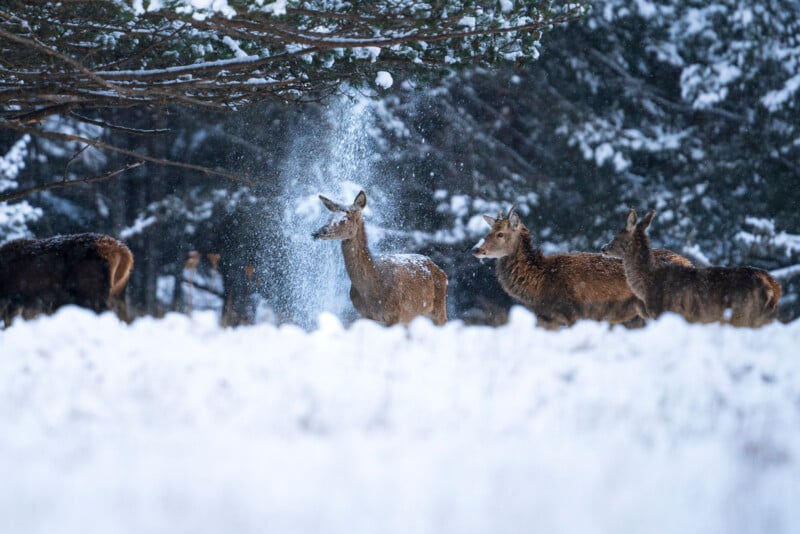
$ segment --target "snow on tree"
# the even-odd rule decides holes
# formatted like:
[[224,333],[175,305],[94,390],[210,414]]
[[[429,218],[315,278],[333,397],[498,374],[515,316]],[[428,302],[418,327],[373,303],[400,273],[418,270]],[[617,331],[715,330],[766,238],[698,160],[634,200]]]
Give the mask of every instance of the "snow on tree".
[[[27,225],[42,216],[42,210],[32,206],[24,200],[13,204],[5,202],[0,202],[0,243],[23,237],[30,237],[30,232]],[[24,168],[27,154],[27,148],[31,140],[30,136],[24,134],[10,149],[4,156],[0,156],[0,193],[17,187],[17,178]]]
[[5,66],[0,85],[0,104],[7,107],[5,119],[26,122],[51,114],[79,114],[83,110],[136,105],[176,103],[198,106],[228,107],[265,98],[288,100],[315,98],[335,91],[343,84],[367,85],[386,81],[386,75],[376,76],[382,71],[396,76],[408,71],[440,73],[459,66],[524,60],[538,57],[542,32],[552,26],[581,16],[587,8],[581,3],[448,1],[432,3],[388,0],[376,0],[332,3],[324,0],[288,1],[265,3],[261,0],[205,2],[180,0],[125,3],[105,0],[91,3],[8,2],[0,13],[0,48]]

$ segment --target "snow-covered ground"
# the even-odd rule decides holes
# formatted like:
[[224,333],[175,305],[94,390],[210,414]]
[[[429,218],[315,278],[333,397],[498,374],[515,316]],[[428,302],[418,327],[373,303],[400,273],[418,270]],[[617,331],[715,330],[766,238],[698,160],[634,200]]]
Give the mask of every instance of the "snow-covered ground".
[[4,533],[510,533],[797,533],[800,525],[800,321],[751,330],[691,325],[671,316],[634,331],[587,322],[557,333],[535,329],[533,315],[515,307],[509,324],[500,328],[468,327],[455,322],[438,329],[426,320],[388,329],[361,320],[345,330],[330,314],[321,316],[318,330],[267,325],[221,330],[211,313],[141,320],[125,326],[112,317],[67,307],[57,314],[0,331],[0,531]]

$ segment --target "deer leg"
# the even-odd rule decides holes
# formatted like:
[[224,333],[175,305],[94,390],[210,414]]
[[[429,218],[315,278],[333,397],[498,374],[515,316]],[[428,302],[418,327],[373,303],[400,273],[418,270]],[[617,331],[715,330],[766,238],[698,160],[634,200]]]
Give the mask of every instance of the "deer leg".
[[[646,319],[640,315],[633,318],[623,322],[619,323],[623,326],[628,329],[634,329],[643,328],[646,324]],[[613,327],[615,323],[612,323],[611,326]]]
[[128,323],[132,322],[128,313],[127,304],[123,295],[116,294],[109,297],[107,301],[107,308],[116,314],[119,319],[124,322]]
[[442,325],[447,322],[446,299],[447,279],[442,272],[442,276],[435,276],[434,285],[434,300],[432,321],[437,325]]
[[557,330],[561,328],[565,323],[556,319],[549,317],[537,314],[537,320],[536,324],[540,327],[549,330]]
[[0,303],[0,313],[2,316],[4,328],[8,328],[11,324],[13,320],[14,314],[14,309],[12,303],[8,302]]

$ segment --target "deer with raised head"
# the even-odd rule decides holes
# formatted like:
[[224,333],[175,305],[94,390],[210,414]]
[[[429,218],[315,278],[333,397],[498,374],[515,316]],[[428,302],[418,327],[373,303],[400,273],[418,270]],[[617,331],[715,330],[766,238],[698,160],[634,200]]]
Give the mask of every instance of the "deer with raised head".
[[428,316],[436,325],[442,325],[447,321],[446,305],[447,276],[429,257],[418,254],[373,255],[369,250],[362,212],[367,202],[366,194],[361,190],[351,206],[345,206],[320,195],[320,199],[326,208],[333,213],[330,222],[312,234],[315,239],[330,240],[340,240],[346,269],[351,281],[350,298],[354,307],[361,316],[380,322],[388,326],[399,323],[406,324],[417,316]]
[[655,211],[651,209],[639,222],[636,213],[632,208],[627,215],[625,226],[603,249],[604,253],[622,259],[628,284],[632,290],[644,303],[648,316],[657,317],[666,312],[679,313],[689,322],[698,323],[718,322],[745,327],[757,327],[773,321],[777,314],[777,304],[782,292],[780,284],[766,271],[752,267],[708,267],[702,268],[659,264],[654,258],[647,230],[655,215]]
[[[503,289],[513,298],[535,313],[537,317],[537,325],[550,329],[573,325],[578,319],[589,319],[614,323],[626,323],[646,317],[643,304],[627,285],[621,260],[597,253],[578,252],[547,255],[533,245],[530,233],[512,206],[505,218],[501,211],[496,219],[484,214],[484,218],[491,227],[490,232],[473,247],[472,252],[476,258],[496,258],[496,274]],[[670,251],[657,251],[659,261],[691,264],[687,259]]]
[[5,326],[9,326],[16,315],[21,315],[26,319],[34,317],[40,313],[51,313],[61,306],[72,304],[88,308],[99,313],[106,310],[113,310],[123,320],[128,320],[124,294],[133,265],[133,256],[126,245],[110,236],[93,233],[85,233],[40,239],[17,239],[0,246],[0,312]]

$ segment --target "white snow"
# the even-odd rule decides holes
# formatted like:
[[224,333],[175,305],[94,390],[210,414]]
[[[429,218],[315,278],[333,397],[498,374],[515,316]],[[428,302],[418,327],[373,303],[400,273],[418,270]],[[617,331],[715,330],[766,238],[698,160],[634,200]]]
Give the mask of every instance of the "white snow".
[[797,74],[786,81],[785,85],[782,89],[768,92],[761,100],[761,103],[769,110],[773,112],[779,110],[782,106],[796,95],[800,89],[800,74]]
[[710,266],[712,263],[708,256],[705,254],[697,243],[690,244],[685,244],[682,248],[682,253],[690,258],[693,263],[699,266]]
[[376,76],[375,81],[376,85],[384,89],[390,88],[393,84],[393,77],[389,72],[385,71],[379,71]]
[[147,228],[157,222],[157,216],[151,216],[145,217],[140,214],[131,226],[123,229],[119,233],[119,237],[124,240],[130,238],[143,232]]
[[[274,2],[271,2],[263,6],[262,10],[265,12],[271,13],[275,15],[285,15],[287,6],[286,5],[286,0],[279,0]],[[260,5],[263,4],[263,0],[256,0],[256,3]]]
[[228,36],[223,36],[222,41],[234,54],[238,58],[247,58],[248,54],[241,49],[241,43],[237,40],[233,39]]
[[473,236],[481,235],[485,235],[487,231],[488,227],[487,223],[483,216],[484,215],[473,215],[468,221],[466,227],[468,235]]
[[648,0],[636,0],[636,3],[638,10],[639,15],[646,19],[650,19],[657,15],[658,9],[653,3]]
[[32,141],[30,135],[25,134],[15,142],[5,155],[0,154],[0,192],[18,187],[16,180],[25,168],[28,151],[28,147]]
[[463,16],[458,22],[459,26],[467,27],[471,29],[475,28],[477,23],[477,19],[473,16]]
[[602,166],[605,162],[607,160],[613,156],[614,152],[613,147],[608,143],[602,143],[595,148],[594,153],[596,162],[598,166]]
[[[4,201],[0,201],[0,244],[17,238],[30,237],[30,231],[26,225],[37,220],[42,217],[43,213],[42,209],[31,205],[25,200],[10,204]],[[5,155],[0,154],[0,192],[18,188],[17,179],[24,170],[28,153],[28,147],[31,142],[31,135],[25,134],[16,141]]]
[[456,321],[437,329],[427,319],[388,329],[363,319],[345,329],[334,315],[322,314],[317,331],[266,324],[223,331],[212,314],[138,319],[131,326],[72,307],[33,322],[18,322],[0,334],[0,515],[3,532],[116,533],[232,532],[355,533],[504,533],[523,532],[660,533],[797,532],[800,528],[800,358],[800,321],[750,330],[692,325],[670,315],[637,331],[586,322],[556,333],[536,329],[533,315],[514,307],[508,326],[468,327]]

